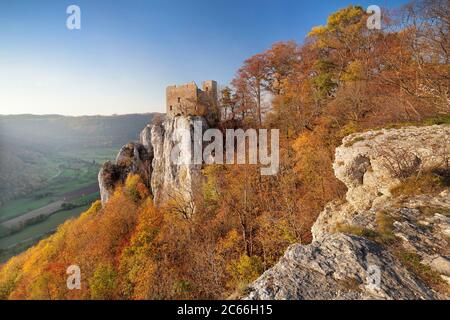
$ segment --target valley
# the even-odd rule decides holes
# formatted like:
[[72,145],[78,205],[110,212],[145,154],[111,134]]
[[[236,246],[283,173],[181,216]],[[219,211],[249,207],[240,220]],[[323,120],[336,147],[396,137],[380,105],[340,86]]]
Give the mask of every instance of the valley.
[[0,261],[3,261],[18,253],[32,245],[38,240],[55,231],[58,226],[66,220],[77,216],[88,208],[91,203],[99,198],[97,176],[100,164],[114,158],[117,152],[116,148],[90,148],[71,152],[57,153],[48,158],[47,162],[42,164],[41,170],[47,173],[48,177],[41,187],[23,197],[6,201],[0,209]]
[[[149,114],[141,115],[77,117],[23,115],[19,116],[0,116],[0,263],[25,250],[41,239],[56,231],[59,225],[69,219],[77,217],[88,208],[92,203],[100,198],[97,177],[101,165],[107,161],[114,160],[119,149],[124,142],[136,140],[138,136],[138,130],[129,130],[135,125],[146,125],[153,116]],[[128,123],[129,127],[123,124]]]

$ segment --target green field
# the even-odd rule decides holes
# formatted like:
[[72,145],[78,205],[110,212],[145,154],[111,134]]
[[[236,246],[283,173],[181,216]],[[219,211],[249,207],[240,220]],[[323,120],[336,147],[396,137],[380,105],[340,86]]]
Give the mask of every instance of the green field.
[[[46,180],[42,187],[20,198],[7,201],[0,207],[0,262],[5,260],[33,245],[40,239],[52,233],[62,223],[68,219],[75,217],[89,208],[90,204],[100,198],[97,182],[97,177],[101,164],[108,160],[113,160],[118,149],[108,148],[95,149],[91,148],[46,155],[45,161],[38,163],[42,166],[41,174],[45,175]],[[37,209],[46,211],[45,215],[29,222],[26,221],[13,231],[1,225],[11,223],[16,220],[24,220]],[[64,202],[61,206],[47,205]],[[45,208],[52,207],[51,211]]]
[[87,210],[91,205],[86,205],[84,206],[69,210],[60,211],[52,215],[41,223],[35,224],[27,227],[21,231],[5,237],[0,238],[0,263],[5,261],[13,256],[22,252],[35,244],[41,239],[51,234],[56,231],[57,227],[69,219],[77,217],[83,212]]
[[53,231],[61,224],[68,219],[76,217],[81,213],[87,210],[91,205],[86,205],[84,206],[69,210],[60,211],[52,215],[40,223],[32,225],[27,227],[21,231],[6,237],[0,238],[0,248],[5,249],[16,244],[37,236],[40,236]]
[[46,162],[43,165],[42,172],[46,172],[47,180],[43,187],[25,196],[18,199],[7,201],[0,209],[0,223],[7,220],[14,218],[30,211],[37,209],[64,197],[65,194],[81,189],[85,188],[97,182],[97,177],[100,165],[107,160],[114,159],[118,150],[109,148],[103,149],[90,149],[63,153],[54,155],[49,155]]
[[97,149],[89,148],[68,152],[61,152],[60,155],[64,157],[70,158],[75,156],[76,158],[80,158],[86,161],[90,162],[94,161],[97,163],[101,164],[109,160],[114,160],[119,150],[118,148],[95,148]]

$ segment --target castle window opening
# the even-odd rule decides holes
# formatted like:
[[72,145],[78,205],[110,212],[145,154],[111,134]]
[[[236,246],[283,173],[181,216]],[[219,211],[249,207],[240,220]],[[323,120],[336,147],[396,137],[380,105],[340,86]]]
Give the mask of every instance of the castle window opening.
[[180,103],[181,102],[181,98],[180,97],[176,98],[178,99],[178,103]]

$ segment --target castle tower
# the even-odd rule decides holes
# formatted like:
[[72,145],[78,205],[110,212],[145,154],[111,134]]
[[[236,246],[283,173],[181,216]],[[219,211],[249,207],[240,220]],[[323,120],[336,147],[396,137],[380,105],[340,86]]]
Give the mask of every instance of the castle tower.
[[212,101],[217,102],[217,93],[218,95],[217,88],[217,82],[213,80],[207,80],[202,83],[202,87],[203,93],[209,97]]
[[194,81],[188,84],[168,86],[166,89],[166,112],[169,117],[197,115],[206,115],[210,107],[217,105],[217,82],[213,80],[209,80],[202,83],[202,89],[199,89]]

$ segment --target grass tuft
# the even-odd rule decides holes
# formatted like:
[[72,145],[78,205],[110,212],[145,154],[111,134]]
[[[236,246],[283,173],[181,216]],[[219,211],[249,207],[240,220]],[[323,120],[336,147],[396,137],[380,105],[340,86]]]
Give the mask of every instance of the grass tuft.
[[446,286],[446,282],[441,278],[439,273],[433,270],[428,266],[421,263],[421,257],[417,254],[408,251],[403,249],[397,249],[395,253],[408,270],[417,276],[430,286],[435,288],[440,291]]
[[393,196],[415,196],[425,194],[436,195],[448,188],[448,183],[446,178],[442,175],[431,172],[427,172],[419,176],[420,177],[413,176],[406,179],[399,185],[390,190]]
[[346,145],[343,146],[347,147],[350,147],[356,143],[362,141],[366,140],[364,139],[366,138],[359,136],[361,137],[355,137],[355,138],[351,140],[344,144]]

